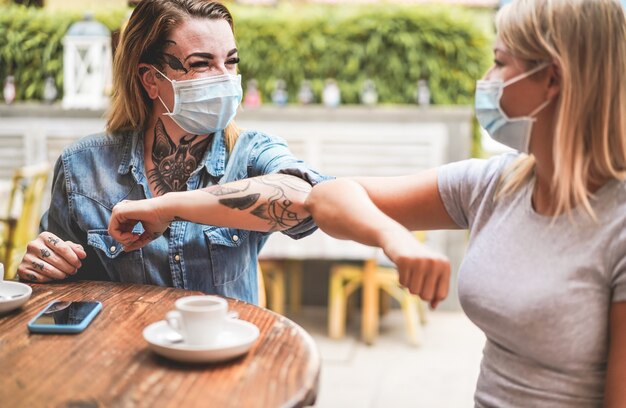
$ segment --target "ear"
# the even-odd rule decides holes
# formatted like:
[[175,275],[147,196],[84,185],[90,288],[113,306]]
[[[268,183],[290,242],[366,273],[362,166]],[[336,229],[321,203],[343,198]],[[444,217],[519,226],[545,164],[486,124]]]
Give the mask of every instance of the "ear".
[[554,63],[548,67],[548,99],[553,99],[557,98],[560,93],[561,89],[562,78],[561,71],[560,67],[555,63]]
[[138,66],[138,75],[144,89],[148,95],[153,100],[157,98],[158,94],[157,79],[155,70],[149,65],[141,62]]

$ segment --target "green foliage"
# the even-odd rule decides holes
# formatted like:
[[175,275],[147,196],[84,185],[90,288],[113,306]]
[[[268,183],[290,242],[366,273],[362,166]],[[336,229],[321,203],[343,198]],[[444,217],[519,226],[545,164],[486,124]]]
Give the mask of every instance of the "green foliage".
[[[17,100],[38,100],[42,99],[45,77],[51,75],[54,79],[61,98],[63,83],[63,49],[62,40],[71,24],[83,18],[79,13],[53,12],[41,9],[22,6],[11,6],[0,9],[0,80],[11,74],[15,77]],[[108,27],[114,29],[120,26],[127,10],[114,10],[95,17]]]
[[236,23],[236,36],[241,59],[240,69],[244,79],[256,78],[264,96],[270,95],[276,79],[281,78],[286,80],[291,100],[295,100],[299,85],[303,79],[309,79],[319,100],[325,80],[332,77],[338,81],[344,103],[358,103],[361,86],[366,79],[372,79],[376,85],[380,103],[414,103],[417,80],[424,78],[428,80],[433,104],[466,104],[472,102],[475,80],[482,76],[488,65],[491,39],[474,21],[474,13],[460,8],[392,6],[388,4],[384,6],[352,7],[307,7],[304,11],[302,6],[262,9],[250,7],[232,7]]
[[[475,80],[483,74],[488,64],[491,40],[485,30],[476,23],[475,13],[461,8],[389,5],[361,7],[337,7],[305,6],[301,5],[274,8],[231,5],[236,23],[236,36],[241,59],[240,69],[244,80],[256,78],[266,101],[278,77],[286,80],[291,102],[295,100],[302,79],[309,79],[319,100],[325,80],[332,77],[338,81],[344,103],[358,103],[360,89],[365,79],[372,79],[376,85],[380,103],[414,103],[417,80],[428,79],[433,104],[471,104]],[[80,19],[80,15],[15,6],[3,7],[0,13],[0,80],[11,74],[16,77],[18,100],[41,100],[44,77],[49,74],[55,78],[57,88],[62,92],[62,39],[71,23]],[[99,12],[95,17],[113,31],[122,25],[127,9]]]
[[20,6],[4,7],[0,16],[0,78],[4,78],[8,75],[14,75],[17,86],[17,99],[40,99],[43,89],[43,83],[45,76],[49,74],[53,76],[58,84],[62,84],[62,47],[61,40],[71,21],[71,17],[59,14],[53,15],[45,15],[41,9],[31,8]]

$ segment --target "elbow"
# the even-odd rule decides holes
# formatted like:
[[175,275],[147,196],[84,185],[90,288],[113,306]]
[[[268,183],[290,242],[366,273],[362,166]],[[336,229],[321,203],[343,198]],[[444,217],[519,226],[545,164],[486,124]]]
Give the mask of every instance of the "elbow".
[[304,204],[304,210],[310,214],[314,219],[316,211],[319,209],[323,192],[320,190],[323,190],[322,186],[323,182],[314,186],[306,197]]
[[317,225],[321,228],[327,224],[332,219],[335,214],[334,207],[333,193],[340,181],[336,180],[328,180],[317,184],[312,189],[308,195],[304,206],[306,211],[310,214]]

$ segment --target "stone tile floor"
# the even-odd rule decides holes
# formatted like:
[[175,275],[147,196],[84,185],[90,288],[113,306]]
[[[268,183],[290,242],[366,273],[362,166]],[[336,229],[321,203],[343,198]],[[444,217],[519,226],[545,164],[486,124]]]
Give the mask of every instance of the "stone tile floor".
[[428,322],[423,328],[423,344],[419,347],[410,346],[406,340],[402,315],[399,310],[393,309],[381,319],[380,333],[375,345],[368,346],[359,340],[359,321],[355,319],[349,323],[345,339],[333,340],[326,336],[326,308],[309,306],[298,313],[288,316],[309,332],[317,343],[322,359],[320,386],[316,407],[327,408],[361,407],[366,408],[410,407],[453,408],[473,407],[473,395],[481,358],[484,336],[480,330],[472,324],[462,312],[438,311],[429,311]]

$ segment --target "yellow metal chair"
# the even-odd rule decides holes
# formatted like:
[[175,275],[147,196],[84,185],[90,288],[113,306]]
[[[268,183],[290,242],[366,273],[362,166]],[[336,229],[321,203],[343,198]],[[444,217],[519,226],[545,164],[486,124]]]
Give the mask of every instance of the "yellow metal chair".
[[[413,345],[418,346],[421,341],[421,324],[426,324],[426,309],[420,298],[411,294],[407,289],[400,286],[397,270],[391,267],[380,266],[376,259],[366,260],[362,265],[339,263],[332,266],[330,272],[328,318],[328,330],[330,338],[339,339],[345,335],[345,330],[349,299],[357,289],[362,288],[362,338],[368,344],[372,344],[378,333],[378,320],[381,306],[385,306],[385,302],[380,302],[380,296],[386,294],[399,301],[405,320],[408,340]],[[421,241],[425,241],[425,235],[422,231],[415,234]]]
[[41,215],[41,206],[50,169],[48,162],[19,168],[14,173],[5,214],[0,215],[0,260],[5,266],[5,279],[14,279],[17,271],[17,267],[26,249],[28,243],[38,235],[38,227]]

